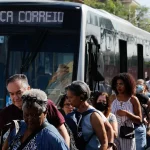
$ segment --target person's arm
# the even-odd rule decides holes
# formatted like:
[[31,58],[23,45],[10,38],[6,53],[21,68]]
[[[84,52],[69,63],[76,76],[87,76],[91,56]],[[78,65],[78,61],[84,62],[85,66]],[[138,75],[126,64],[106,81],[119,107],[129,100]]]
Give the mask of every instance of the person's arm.
[[67,130],[64,124],[61,125],[57,127],[57,128],[59,132],[64,139],[68,147],[70,147],[70,138],[68,134]]
[[118,135],[118,123],[115,115],[113,114],[112,114],[109,122],[110,122],[111,125],[113,129],[115,139]]
[[135,123],[140,124],[142,121],[142,117],[141,108],[140,104],[138,100],[135,96],[132,96],[131,101],[131,102],[133,106],[133,110],[134,114],[129,112],[125,110],[119,110],[117,111],[117,115],[122,116],[126,116]]
[[103,121],[98,113],[94,112],[93,112],[91,116],[91,124],[99,140],[101,144],[100,150],[106,150],[108,146],[108,141],[106,132],[105,127]]
[[47,105],[47,118],[48,122],[55,126],[58,130],[60,134],[61,134],[65,141],[68,147],[70,147],[70,138],[66,128],[64,125],[65,121],[63,116],[62,115],[51,100],[48,100]]
[[109,122],[107,121],[104,122],[104,123],[107,134],[108,139],[108,143],[114,143],[114,134],[113,129]]
[[2,150],[8,150],[8,146],[9,148],[8,143],[8,138],[7,138],[4,143],[2,147]]

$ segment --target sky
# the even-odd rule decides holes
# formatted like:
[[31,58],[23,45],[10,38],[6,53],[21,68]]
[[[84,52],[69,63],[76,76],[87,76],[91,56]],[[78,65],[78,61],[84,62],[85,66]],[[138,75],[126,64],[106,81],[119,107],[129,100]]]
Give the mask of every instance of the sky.
[[150,0],[135,0],[142,5],[149,7],[150,7]]

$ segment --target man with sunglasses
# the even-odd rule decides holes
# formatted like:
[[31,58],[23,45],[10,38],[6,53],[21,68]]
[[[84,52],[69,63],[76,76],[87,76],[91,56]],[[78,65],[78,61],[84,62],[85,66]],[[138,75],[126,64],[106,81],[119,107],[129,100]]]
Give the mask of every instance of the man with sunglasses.
[[[23,74],[16,74],[12,76],[6,81],[6,87],[9,93],[10,97],[12,101],[12,105],[9,106],[3,109],[0,113],[0,129],[2,129],[6,124],[11,122],[13,120],[22,120],[23,118],[22,105],[22,101],[21,97],[24,91],[25,92],[26,90],[30,90],[30,86],[29,86],[27,77]],[[50,123],[56,127],[66,142],[69,147],[70,141],[70,139],[66,129],[64,125],[65,120],[64,119],[60,112],[57,109],[51,100],[48,100],[47,105],[47,119]]]

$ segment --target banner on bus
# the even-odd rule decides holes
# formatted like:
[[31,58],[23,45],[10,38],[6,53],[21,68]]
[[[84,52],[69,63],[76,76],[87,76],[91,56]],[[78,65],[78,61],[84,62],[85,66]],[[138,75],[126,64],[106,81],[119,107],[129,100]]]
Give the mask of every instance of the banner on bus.
[[35,25],[40,24],[57,25],[61,25],[63,23],[64,17],[64,12],[50,11],[0,11],[0,24],[12,24],[16,25],[19,24],[24,24]]

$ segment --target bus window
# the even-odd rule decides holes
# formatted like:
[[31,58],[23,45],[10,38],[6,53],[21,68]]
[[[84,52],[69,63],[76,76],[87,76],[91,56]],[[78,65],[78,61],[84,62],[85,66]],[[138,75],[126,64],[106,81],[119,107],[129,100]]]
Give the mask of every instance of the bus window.
[[137,64],[138,68],[138,79],[143,79],[144,76],[143,71],[143,45],[139,44],[137,44],[137,48],[138,60],[138,66]]
[[150,79],[150,46],[147,44],[145,44],[142,48],[141,46],[141,50],[143,47],[143,58],[142,56],[143,60],[143,69],[145,77],[144,75],[144,77],[146,81],[149,81]]
[[[77,48],[77,40],[74,36],[64,35],[56,35],[52,34],[54,35],[47,35],[45,38],[43,43],[38,50],[39,51],[34,51],[32,44],[34,39],[34,36],[30,35],[21,35],[9,36],[8,41],[9,57],[8,72],[8,76],[10,76],[14,74],[15,73],[20,73],[20,70],[22,70],[22,73],[26,74],[28,78],[30,84],[32,88],[38,88],[47,92],[48,98],[52,99],[55,102],[57,102],[59,95],[63,93],[66,86],[71,83],[72,79],[73,71],[74,57],[75,51]],[[33,60],[32,57],[36,57]]]
[[119,40],[119,45],[120,59],[120,72],[127,72],[127,42],[123,40]]
[[137,45],[136,44],[131,42],[132,41],[128,41],[127,49],[128,49],[127,53],[127,57],[128,59],[127,63],[128,69],[127,67],[128,71],[127,69],[128,73],[130,73],[135,79],[136,81],[138,77],[138,60]]

